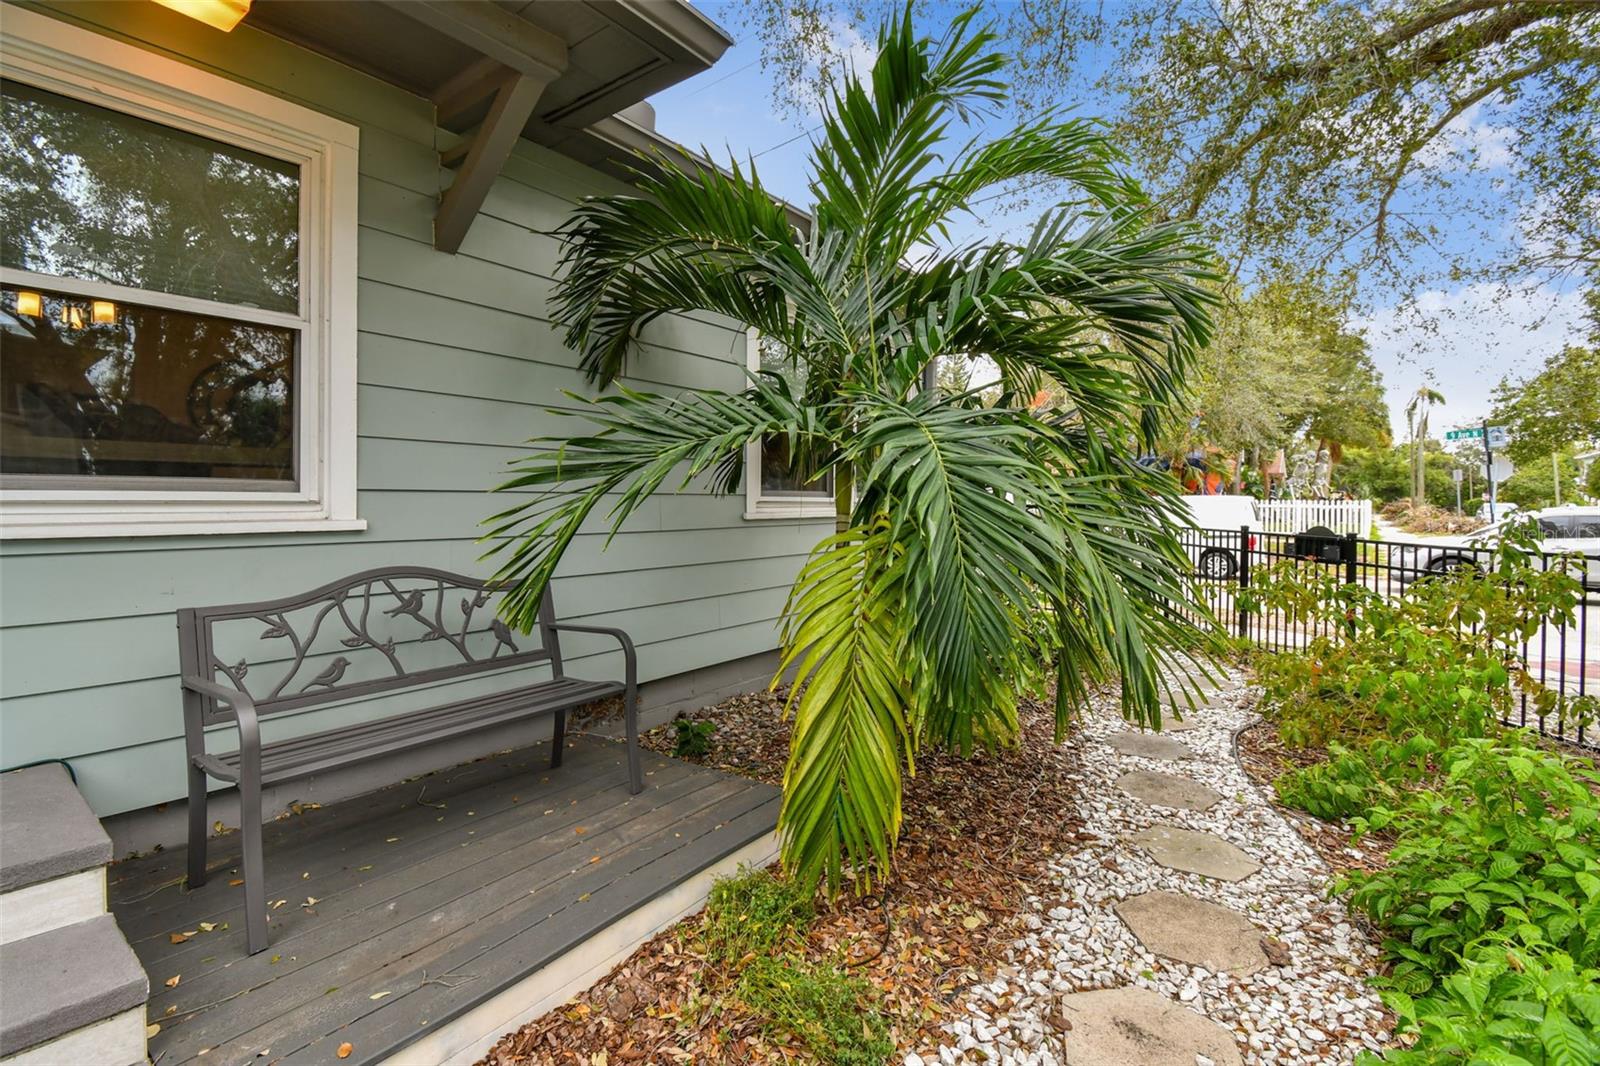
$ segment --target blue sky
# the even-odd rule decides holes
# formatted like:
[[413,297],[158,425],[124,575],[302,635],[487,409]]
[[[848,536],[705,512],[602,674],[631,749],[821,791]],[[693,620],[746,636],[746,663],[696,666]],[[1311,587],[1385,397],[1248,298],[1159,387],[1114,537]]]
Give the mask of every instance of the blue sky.
[[[1397,295],[1372,286],[1363,294],[1369,309],[1350,323],[1365,333],[1388,390],[1396,439],[1403,438],[1405,399],[1424,383],[1442,391],[1448,403],[1433,416],[1436,436],[1454,424],[1474,423],[1488,414],[1490,390],[1507,374],[1517,377],[1535,370],[1565,343],[1581,340],[1581,302],[1575,285],[1515,294],[1502,293],[1493,285],[1443,285],[1422,295],[1423,324],[1397,310]],[[773,103],[773,76],[761,63],[759,42],[745,38],[728,51],[713,69],[653,97],[659,132],[689,146],[704,148],[719,161],[753,159],[763,181],[774,193],[803,206],[810,201],[807,183],[808,132],[820,118],[783,115]],[[1477,150],[1480,159],[1494,163],[1514,133],[1486,107],[1452,130],[1453,145]],[[1016,214],[996,214],[973,223],[972,234],[1015,232],[1032,220]],[[702,1],[700,8],[738,37],[741,31],[733,5]],[[1462,241],[1516,241],[1517,232],[1462,232]],[[869,43],[845,37],[840,39],[863,62],[871,61]],[[1432,164],[1443,168],[1455,165],[1450,152],[1441,150]],[[1109,61],[1105,53],[1084,56],[1090,65]],[[935,34],[942,28],[930,23],[924,29]]]

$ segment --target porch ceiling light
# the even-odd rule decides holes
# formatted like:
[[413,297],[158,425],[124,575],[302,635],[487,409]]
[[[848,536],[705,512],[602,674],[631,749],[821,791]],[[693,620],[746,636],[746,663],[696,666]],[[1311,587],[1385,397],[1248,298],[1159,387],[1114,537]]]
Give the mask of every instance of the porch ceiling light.
[[116,305],[113,301],[96,300],[91,303],[91,317],[93,322],[97,324],[105,324],[116,323]]
[[243,19],[250,9],[251,0],[155,0],[159,4],[225,32],[230,31]]
[[40,293],[29,291],[17,291],[16,296],[16,308],[19,315],[31,317],[39,317],[42,312],[42,298]]

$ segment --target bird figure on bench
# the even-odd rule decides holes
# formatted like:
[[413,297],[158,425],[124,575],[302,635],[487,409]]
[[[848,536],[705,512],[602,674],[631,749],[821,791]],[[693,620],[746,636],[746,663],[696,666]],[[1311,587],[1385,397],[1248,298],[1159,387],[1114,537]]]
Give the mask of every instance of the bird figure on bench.
[[340,655],[325,669],[303,687],[300,692],[305,692],[317,687],[331,687],[339,681],[350,664],[349,660]]

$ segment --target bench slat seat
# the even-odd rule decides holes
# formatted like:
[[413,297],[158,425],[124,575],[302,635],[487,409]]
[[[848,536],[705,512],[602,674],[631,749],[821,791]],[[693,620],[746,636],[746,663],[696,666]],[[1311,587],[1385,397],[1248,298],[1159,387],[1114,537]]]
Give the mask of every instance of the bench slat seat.
[[[620,629],[557,621],[550,590],[546,587],[531,633],[514,632],[498,617],[495,601],[506,589],[479,579],[427,567],[401,566],[366,571],[297,595],[259,602],[181,609],[177,616],[187,758],[189,838],[187,880],[191,889],[206,883],[209,779],[239,786],[248,947],[252,955],[268,947],[262,831],[263,787],[545,716],[552,717],[550,767],[561,766],[567,712],[609,697],[622,696],[629,784],[633,795],[644,790],[638,743],[637,658],[632,640]],[[565,674],[559,634],[563,632],[585,633],[615,642],[623,655],[623,680],[589,680]],[[379,716],[271,741],[262,740],[262,718],[339,705],[341,715],[358,703]],[[391,694],[405,697],[407,710],[386,714],[371,701]],[[237,744],[232,751],[209,751],[222,726],[236,732]],[[477,694],[462,699],[455,684],[470,682]],[[529,670],[548,671],[548,679],[529,684]],[[482,691],[497,678],[504,684],[498,691]],[[429,697],[442,701],[418,708]]]
[[[260,750],[263,786],[312,775],[358,761],[393,754],[520,720],[622,694],[623,683],[564,677],[507,692],[478,697],[263,744]],[[241,752],[235,751],[197,755],[195,764],[213,778],[236,783],[240,780]]]

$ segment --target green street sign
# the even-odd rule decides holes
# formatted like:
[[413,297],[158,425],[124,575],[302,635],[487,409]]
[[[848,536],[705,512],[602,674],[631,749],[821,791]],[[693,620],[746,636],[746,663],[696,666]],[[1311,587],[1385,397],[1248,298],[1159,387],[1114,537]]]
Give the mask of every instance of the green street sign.
[[1448,441],[1481,439],[1483,436],[1483,429],[1479,427],[1451,430],[1445,434],[1445,439]]

